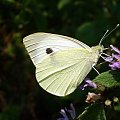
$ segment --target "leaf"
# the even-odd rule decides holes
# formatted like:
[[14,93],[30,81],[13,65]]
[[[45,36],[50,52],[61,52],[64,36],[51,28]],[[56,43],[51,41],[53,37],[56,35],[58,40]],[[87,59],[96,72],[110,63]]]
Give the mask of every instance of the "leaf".
[[106,118],[104,108],[102,105],[103,104],[99,104],[97,103],[95,104],[94,104],[86,108],[86,109],[80,116],[79,114],[78,120],[106,120]]
[[[86,43],[86,44],[90,46],[97,45],[98,45],[98,42],[99,44],[101,38],[102,38],[107,29],[106,27],[108,26],[109,21],[107,20],[103,17],[102,19],[99,18],[100,16],[99,17],[95,19],[98,21],[86,22],[79,26],[78,27],[76,31],[75,37],[81,41]],[[108,46],[108,41],[107,41],[108,40],[104,41],[104,43],[105,45],[106,41]]]
[[78,28],[76,32],[76,36],[75,34],[76,38],[77,38],[84,42],[85,40],[86,42],[86,44],[91,45],[92,45],[94,44],[92,43],[97,44],[99,43],[95,40],[97,40],[97,36],[95,26],[96,25],[92,22],[87,22],[85,23],[79,27]]
[[114,110],[117,111],[119,111],[120,113],[120,102],[118,105],[114,106]]
[[104,86],[108,88],[115,87],[116,87],[120,86],[120,77],[117,77],[120,75],[120,71],[106,71],[108,72],[104,72],[97,76],[93,81],[94,82],[95,82]]
[[58,8],[61,9],[66,5],[72,1],[70,0],[60,0],[58,4]]

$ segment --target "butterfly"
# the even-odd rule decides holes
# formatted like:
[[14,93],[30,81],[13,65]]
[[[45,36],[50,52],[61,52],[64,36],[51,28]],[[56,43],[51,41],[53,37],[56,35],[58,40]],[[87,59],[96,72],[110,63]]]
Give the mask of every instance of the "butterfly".
[[36,78],[39,84],[43,89],[52,94],[58,96],[64,96],[68,95],[74,91],[80,84],[91,70],[96,65],[99,58],[103,52],[104,48],[101,44],[101,41],[105,38],[114,30],[119,26],[119,24],[108,34],[107,35],[108,29],[100,41],[99,45],[91,47],[76,39],[69,37],[61,35],[49,33],[40,32],[29,35],[23,39],[23,42],[30,56],[30,57],[36,68]]

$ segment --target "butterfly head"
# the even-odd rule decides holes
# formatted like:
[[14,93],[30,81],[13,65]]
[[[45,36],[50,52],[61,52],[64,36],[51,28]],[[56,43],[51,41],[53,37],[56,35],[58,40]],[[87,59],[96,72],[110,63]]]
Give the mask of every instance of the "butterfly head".
[[99,55],[101,55],[103,53],[104,47],[103,45],[99,45],[91,47],[94,52]]

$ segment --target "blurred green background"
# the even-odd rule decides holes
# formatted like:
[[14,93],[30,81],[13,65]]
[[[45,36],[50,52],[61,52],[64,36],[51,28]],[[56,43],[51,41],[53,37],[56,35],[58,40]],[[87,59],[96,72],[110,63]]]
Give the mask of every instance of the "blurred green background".
[[[68,106],[72,102],[78,110],[79,115],[79,111],[83,110],[84,99],[80,99],[82,94],[80,94],[81,91],[77,90],[69,96],[62,98],[51,95],[42,89],[38,84],[35,77],[35,68],[28,55],[26,51],[22,41],[23,37],[35,32],[47,32],[65,35],[76,38],[85,43],[91,46],[98,44],[101,38],[107,29],[113,29],[120,21],[120,0],[0,0],[0,120],[55,120],[60,117],[59,112],[61,108]],[[120,28],[119,28],[105,39],[103,43],[108,48],[111,43],[119,48],[120,42]]]

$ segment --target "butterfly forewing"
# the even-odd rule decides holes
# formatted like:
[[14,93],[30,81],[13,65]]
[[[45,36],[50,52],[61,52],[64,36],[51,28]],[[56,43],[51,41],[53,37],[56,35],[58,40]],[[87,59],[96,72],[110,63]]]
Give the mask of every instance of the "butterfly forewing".
[[34,64],[35,65],[41,61],[43,57],[44,58],[47,54],[46,51],[48,48],[52,49],[53,52],[64,50],[71,48],[84,48],[88,50],[89,51],[91,51],[91,48],[85,44],[77,40],[70,37],[59,35],[47,33],[35,33],[33,34],[32,34],[24,38],[23,41],[28,52]]

